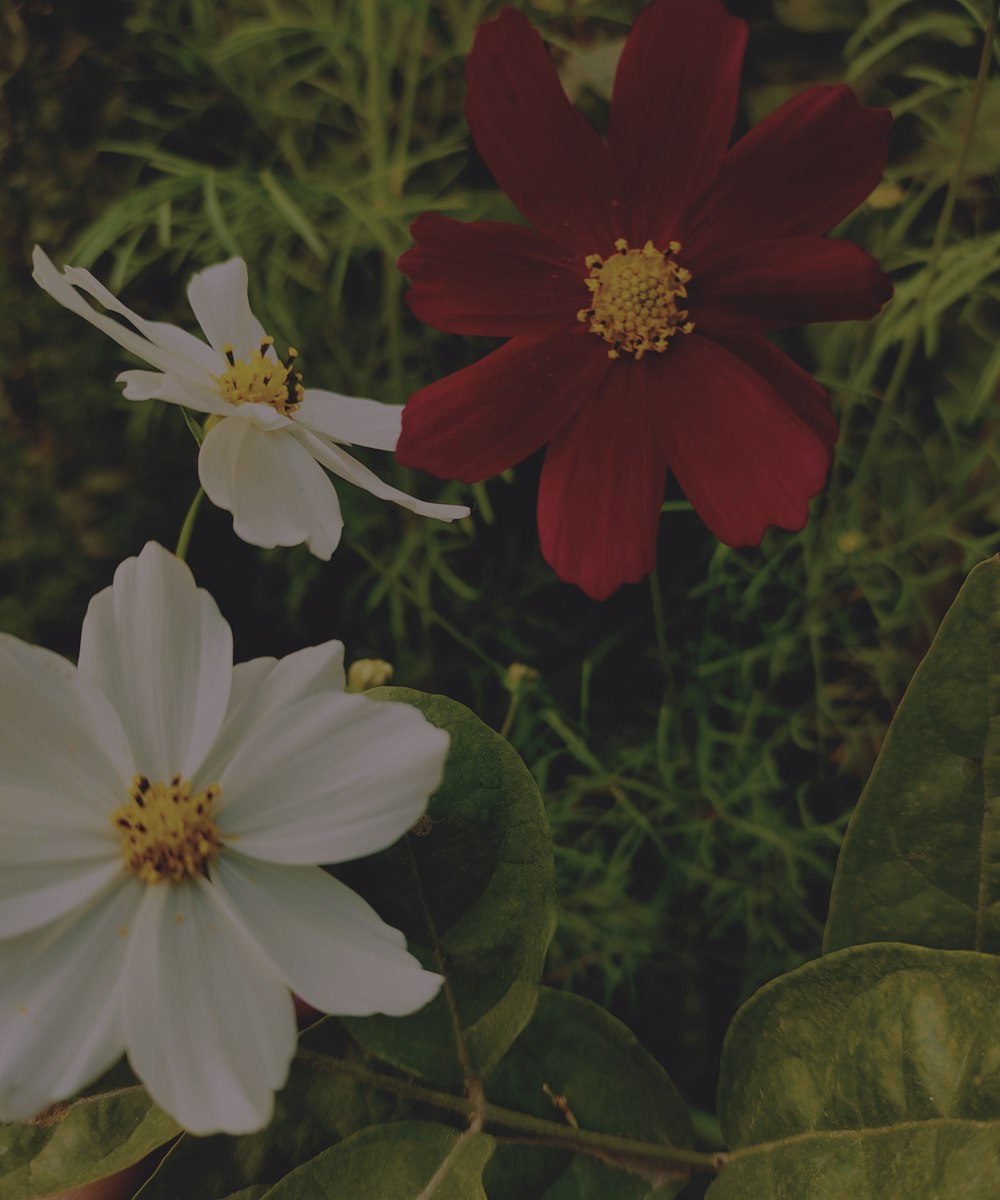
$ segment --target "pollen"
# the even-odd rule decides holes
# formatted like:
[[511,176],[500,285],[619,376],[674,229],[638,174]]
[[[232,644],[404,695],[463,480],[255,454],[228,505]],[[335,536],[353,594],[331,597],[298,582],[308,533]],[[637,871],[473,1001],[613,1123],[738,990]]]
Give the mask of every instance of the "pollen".
[[591,294],[589,307],[577,312],[578,321],[589,323],[590,330],[609,343],[608,357],[616,360],[623,351],[632,354],[638,362],[649,351],[663,353],[676,333],[689,334],[695,327],[683,305],[692,274],[673,258],[682,246],[674,240],[661,252],[648,240],[641,249],[630,248],[625,238],[615,241],[615,252],[605,259],[595,253],[585,259],[589,274],[585,282]]
[[268,405],[284,416],[292,415],[299,407],[303,399],[302,374],[293,370],[298,351],[290,346],[285,362],[280,361],[273,351],[273,338],[266,337],[258,348],[251,352],[249,361],[237,359],[232,345],[226,345],[223,350],[230,367],[215,379],[223,398],[232,405],[259,403]]
[[180,882],[186,878],[206,874],[209,864],[217,857],[221,843],[220,833],[212,818],[212,805],[221,792],[217,784],[195,793],[190,782],[177,775],[168,783],[151,781],[143,775],[136,775],[132,782],[127,803],[115,810],[111,819],[121,839],[125,865],[145,883]]

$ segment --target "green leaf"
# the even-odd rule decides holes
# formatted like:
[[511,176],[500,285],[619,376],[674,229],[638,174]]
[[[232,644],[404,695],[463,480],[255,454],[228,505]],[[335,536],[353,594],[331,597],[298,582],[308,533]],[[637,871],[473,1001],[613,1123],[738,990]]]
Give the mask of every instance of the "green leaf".
[[[564,1125],[571,1123],[558,1106],[563,1102],[581,1129],[665,1145],[691,1147],[694,1138],[689,1113],[668,1075],[624,1025],[594,1003],[568,993],[543,988],[534,1017],[495,1071],[486,1090],[490,1102]],[[629,1174],[589,1156],[522,1145],[500,1146],[484,1174],[489,1200],[641,1200],[649,1194],[650,1183],[663,1181],[663,1173],[643,1167],[644,1175]],[[671,1196],[688,1180],[686,1174],[660,1195]]]
[[137,1162],[179,1133],[179,1126],[154,1104],[123,1062],[69,1105],[57,1105],[32,1121],[0,1126],[0,1196],[5,1200],[33,1200],[109,1176]]
[[366,694],[376,699],[413,703],[435,724],[448,730],[452,740],[443,783],[429,804],[429,825],[376,857],[337,868],[337,874],[364,896],[387,922],[405,931],[409,946],[429,968],[443,970],[448,985],[427,1008],[407,1018],[375,1017],[343,1021],[362,1046],[385,1060],[440,1083],[460,1085],[466,1073],[457,1048],[456,1027],[465,1043],[469,1069],[487,1076],[527,1023],[534,1011],[545,954],[555,923],[554,864],[541,797],[529,772],[510,745],[463,706],[453,701],[400,688],[377,688]]
[[988,955],[885,943],[849,948],[810,963],[762,988],[737,1014],[724,1043],[718,1108],[723,1132],[734,1149],[727,1167],[708,1192],[711,1200],[756,1200],[763,1196],[875,1200],[916,1195],[958,1200],[998,1195],[1000,1175],[1000,960]]
[[900,704],[870,778],[851,821],[839,859],[825,937],[825,950],[874,941],[904,941],[926,946],[1000,953],[1000,718],[1000,559],[994,558],[977,566],[969,575]]
[[481,1183],[483,1170],[493,1150],[493,1140],[483,1133],[462,1133],[441,1124],[412,1121],[365,1129],[310,1160],[265,1194],[267,1200],[367,1200],[488,1200]]
[[735,1158],[708,1190],[707,1200],[904,1200],[995,1200],[1000,1193],[1000,1169],[997,1148],[1000,1143],[1000,1122],[972,1123],[941,1121],[931,1128],[902,1127],[892,1130],[847,1131],[806,1136],[788,1144],[764,1147]]
[[[243,1200],[244,1190],[260,1195],[301,1164],[358,1130],[409,1115],[413,1107],[409,1102],[355,1080],[349,1075],[322,1072],[294,1061],[287,1086],[277,1095],[274,1117],[266,1129],[248,1136],[181,1137],[140,1192],[138,1200]],[[366,1057],[353,1047],[338,1023],[329,1019],[302,1036],[304,1047],[360,1066]]]

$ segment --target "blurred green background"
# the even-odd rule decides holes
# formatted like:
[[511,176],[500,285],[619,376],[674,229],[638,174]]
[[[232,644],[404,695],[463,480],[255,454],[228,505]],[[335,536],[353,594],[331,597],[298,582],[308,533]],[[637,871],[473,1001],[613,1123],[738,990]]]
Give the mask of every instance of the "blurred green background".
[[[695,1105],[710,1110],[721,1033],[739,1002],[761,982],[817,954],[837,847],[892,710],[968,568],[994,551],[1000,506],[996,396],[1000,365],[999,82],[986,83],[974,128],[967,121],[984,26],[984,0],[732,0],[728,7],[752,22],[740,130],[807,85],[847,78],[867,103],[890,105],[898,118],[887,180],[842,231],[877,255],[897,281],[897,297],[877,322],[794,331],[781,344],[830,388],[843,430],[832,478],[801,535],[772,531],[758,550],[720,547],[672,488],[660,528],[659,569],[670,669],[666,684],[658,661],[650,586],[629,586],[601,605],[558,581],[540,558],[533,518],[539,459],[473,489],[404,471],[374,451],[366,460],[385,477],[425,498],[475,503],[474,517],[454,527],[422,520],[342,484],[346,538],[329,565],[300,549],[261,552],[235,539],[228,514],[204,506],[188,560],[234,628],[239,659],[341,637],[349,658],[382,657],[396,665],[395,682],[456,697],[510,736],[543,788],[555,844],[562,912],[547,979],[602,1001],[636,1031]],[[464,219],[517,219],[476,155],[462,115],[462,61],[477,23],[501,7],[481,0],[107,0],[0,0],[0,234],[0,487],[0,629],[75,656],[86,602],[149,537],[172,546],[197,483],[195,445],[177,408],[122,401],[113,377],[130,363],[123,351],[45,296],[30,280],[30,247],[39,241],[56,261],[89,267],[138,312],[194,327],[183,293],[193,271],[237,253],[249,262],[252,305],[280,345],[296,344],[307,384],[401,404],[413,390],[480,357],[493,342],[437,334],[409,316],[396,266],[412,218],[430,208]],[[522,6],[549,39],[567,87],[600,128],[619,42],[641,5],[633,0],[547,0]],[[511,662],[529,663],[541,677],[516,685],[506,674]]]

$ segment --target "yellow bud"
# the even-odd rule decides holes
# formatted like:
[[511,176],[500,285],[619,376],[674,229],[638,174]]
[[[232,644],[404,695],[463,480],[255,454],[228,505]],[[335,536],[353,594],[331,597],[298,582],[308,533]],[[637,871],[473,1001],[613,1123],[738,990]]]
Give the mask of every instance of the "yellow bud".
[[361,659],[352,663],[348,669],[347,690],[354,693],[361,692],[386,684],[392,679],[394,671],[393,665],[383,660],[375,659]]
[[888,181],[881,181],[867,198],[867,205],[877,210],[894,208],[900,204],[905,197],[904,191],[898,184]]
[[536,669],[522,663],[515,662],[509,665],[506,674],[506,682],[509,689],[515,691],[525,684],[535,682],[541,678],[540,672]]

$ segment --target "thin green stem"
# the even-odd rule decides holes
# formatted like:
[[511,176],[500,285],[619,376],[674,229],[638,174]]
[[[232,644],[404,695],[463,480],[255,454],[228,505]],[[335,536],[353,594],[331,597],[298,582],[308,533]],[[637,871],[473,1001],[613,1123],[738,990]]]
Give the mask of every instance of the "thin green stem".
[[662,592],[657,566],[649,576],[651,602],[658,657],[664,678],[664,683],[658,715],[655,743],[657,769],[663,784],[668,786],[670,779],[669,764],[667,760],[667,731],[670,715],[670,706],[674,691],[674,683],[667,642]]
[[486,1127],[529,1135],[531,1141],[592,1154],[666,1166],[673,1165],[694,1171],[717,1172],[725,1165],[726,1156],[718,1153],[704,1153],[612,1135],[593,1132],[522,1113],[493,1104],[451,1094],[405,1079],[387,1075],[313,1051],[300,1048],[296,1057],[306,1065],[330,1073],[347,1075],[369,1086],[474,1120],[480,1114]]
[[658,657],[665,680],[668,686],[672,685],[672,673],[669,658],[666,636],[662,592],[659,579],[658,568],[654,568],[649,577],[652,610]]
[[514,720],[520,704],[520,695],[519,691],[514,691],[511,696],[507,711],[504,718],[503,723],[499,731],[501,737],[509,740],[509,736],[513,725]]
[[858,475],[865,460],[880,440],[887,418],[891,416],[906,378],[919,341],[924,316],[939,262],[950,229],[979,112],[985,92],[996,38],[998,9],[996,0],[991,0],[977,74],[962,131],[960,144],[925,269],[925,283],[918,301],[915,315],[908,329],[880,406],[867,444],[858,467]]
[[475,641],[463,633],[446,619],[442,617],[411,588],[399,578],[398,573],[387,568],[359,542],[350,539],[348,543],[352,551],[359,555],[369,566],[380,574],[390,579],[392,587],[413,604],[420,612],[424,619],[440,628],[457,643],[462,646],[500,676],[504,673],[502,666],[485,653]]
[[191,503],[186,515],[180,532],[174,554],[183,561],[186,559],[190,541],[199,509],[205,494],[203,488],[199,487]]

